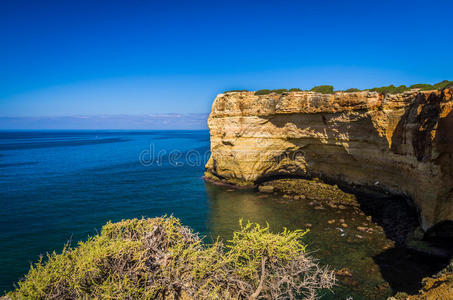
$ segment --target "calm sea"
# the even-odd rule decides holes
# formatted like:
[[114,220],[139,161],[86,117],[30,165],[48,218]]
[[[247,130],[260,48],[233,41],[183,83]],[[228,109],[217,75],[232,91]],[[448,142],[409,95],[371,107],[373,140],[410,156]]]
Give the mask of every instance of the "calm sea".
[[[8,289],[28,270],[30,262],[35,261],[41,254],[54,250],[60,250],[68,240],[77,241],[94,234],[105,222],[144,216],[148,217],[173,214],[201,233],[207,233],[207,217],[209,206],[204,183],[202,179],[205,155],[209,148],[209,133],[205,131],[154,131],[150,132],[108,131],[46,131],[18,132],[2,131],[0,135],[0,264],[0,290]],[[188,161],[184,156],[191,150]]]
[[[262,223],[268,222],[274,231],[279,231],[283,228],[305,228],[310,222],[312,231],[306,236],[309,250],[324,263],[340,268],[347,267],[354,275],[335,288],[336,295],[325,294],[327,299],[342,299],[351,295],[356,299],[385,299],[391,291],[374,259],[384,252],[385,236],[377,236],[361,239],[355,238],[356,232],[349,229],[363,223],[365,218],[345,211],[331,210],[315,210],[305,202],[288,201],[274,195],[261,195],[251,191],[238,191],[205,183],[202,178],[206,161],[209,155],[209,131],[0,131],[0,291],[11,290],[15,282],[24,276],[32,262],[36,261],[40,255],[50,251],[60,251],[66,242],[72,241],[72,245],[94,234],[109,220],[116,221],[128,218],[174,215],[209,239],[219,236],[228,238],[234,229],[238,229],[238,219],[242,218]],[[341,229],[327,222],[333,218],[344,218],[351,226],[347,229]]]

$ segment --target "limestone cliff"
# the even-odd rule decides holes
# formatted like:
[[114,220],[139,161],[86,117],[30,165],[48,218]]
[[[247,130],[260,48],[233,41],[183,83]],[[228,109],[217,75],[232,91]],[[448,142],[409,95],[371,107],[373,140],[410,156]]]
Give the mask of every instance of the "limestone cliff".
[[317,177],[340,183],[356,186],[366,187],[408,196],[419,209],[422,223],[425,229],[443,220],[453,220],[453,90],[446,89],[442,91],[413,91],[392,95],[385,95],[367,91],[348,93],[322,94],[311,92],[295,92],[257,96],[252,92],[238,92],[219,94],[215,100],[208,122],[211,138],[211,157],[206,166],[206,178],[243,186],[253,186],[261,182],[284,176],[308,178]]

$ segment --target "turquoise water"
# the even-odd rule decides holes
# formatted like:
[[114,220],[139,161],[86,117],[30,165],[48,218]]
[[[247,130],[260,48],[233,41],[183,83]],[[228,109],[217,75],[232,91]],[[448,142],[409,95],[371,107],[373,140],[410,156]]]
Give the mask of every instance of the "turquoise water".
[[[273,231],[280,231],[284,226],[292,229],[312,227],[306,241],[313,256],[338,269],[347,267],[354,276],[340,279],[334,295],[327,293],[325,299],[343,299],[351,295],[356,299],[383,299],[392,292],[383,278],[380,268],[374,261],[376,257],[385,253],[388,242],[383,232],[376,229],[370,234],[360,233],[354,228],[365,225],[374,228],[365,216],[352,211],[333,209],[316,210],[305,201],[291,201],[276,195],[264,195],[249,191],[239,191],[206,183],[202,179],[205,163],[209,153],[209,131],[48,131],[18,132],[2,131],[0,135],[0,274],[0,291],[9,290],[27,271],[31,262],[36,261],[40,255],[53,250],[59,251],[68,240],[74,241],[83,240],[97,232],[105,222],[143,216],[149,217],[173,214],[210,240],[218,235],[227,239],[238,226],[239,218],[264,223],[268,221]],[[340,229],[338,223],[329,225],[328,220],[344,218],[349,227]]]
[[[77,241],[94,234],[106,221],[145,216],[149,217],[172,214],[182,219],[184,223],[203,233],[207,232],[207,217],[209,213],[209,203],[202,178],[204,165],[200,162],[175,166],[167,155],[162,155],[161,164],[144,165],[139,162],[140,154],[153,146],[157,157],[158,152],[164,150],[168,153],[173,150],[183,153],[194,149],[203,154],[209,149],[209,135],[207,131],[180,132],[159,132],[67,131],[61,132],[48,131],[44,132],[0,132],[0,267],[0,290],[8,289],[28,270],[30,262],[35,261],[41,254],[55,249],[60,250],[68,240]],[[174,162],[184,161],[184,157]]]

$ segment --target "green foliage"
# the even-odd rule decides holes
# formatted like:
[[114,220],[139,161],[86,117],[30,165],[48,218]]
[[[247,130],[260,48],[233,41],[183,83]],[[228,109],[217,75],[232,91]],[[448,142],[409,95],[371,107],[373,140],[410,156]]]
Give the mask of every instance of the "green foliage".
[[411,89],[419,89],[423,91],[430,90],[436,90],[436,89],[433,85],[429,84],[415,84],[408,87]]
[[444,80],[441,82],[437,83],[433,85],[436,89],[441,90],[442,90],[448,87],[452,87],[453,85],[453,81]]
[[322,85],[320,86],[316,86],[311,89],[311,91],[326,94],[332,94],[334,91],[334,87],[330,85]]
[[393,85],[391,85],[387,86],[370,89],[370,91],[374,91],[383,94],[395,94],[404,92],[409,90],[411,89],[404,85],[401,85],[397,87]]
[[[453,89],[453,81],[444,80],[444,81],[437,83],[433,85],[429,84],[415,84],[408,87],[405,85],[396,86],[392,85],[380,87],[376,87],[368,90],[377,92],[383,94],[393,94],[402,93],[408,91],[412,89],[420,89],[421,91],[436,90],[442,90],[448,87]],[[282,94],[286,92],[290,92],[303,91],[298,88],[292,88],[288,90],[286,89],[276,89],[272,90],[266,89],[260,90],[255,92],[255,95],[265,95],[273,93]],[[322,85],[313,87],[310,91],[326,94],[330,94],[334,93],[334,87],[330,85]],[[358,92],[362,90],[355,88],[349,88],[343,92]],[[242,91],[240,90],[234,90],[228,92],[238,91]]]
[[263,90],[259,90],[255,92],[255,95],[266,95],[272,93],[272,91],[268,89],[261,89]]
[[301,240],[307,231],[293,231],[285,230],[279,234],[270,233],[269,226],[263,227],[255,223],[240,224],[240,230],[236,232],[226,246],[219,240],[210,245],[203,244],[199,237],[173,217],[163,218],[123,220],[117,223],[106,223],[99,235],[94,236],[72,248],[67,245],[60,254],[49,253],[46,261],[41,259],[31,267],[24,280],[20,281],[15,290],[7,294],[7,298],[16,299],[155,299],[203,299],[274,298],[278,295],[288,299],[296,299],[304,295],[315,296],[317,290],[331,287],[336,282],[333,271],[318,266],[305,252],[305,248]]
[[281,260],[288,261],[295,258],[301,253],[305,252],[305,247],[300,240],[308,231],[297,230],[295,231],[288,231],[286,228],[280,235],[272,234],[269,229],[269,225],[262,227],[258,224],[248,223],[244,226],[241,219],[240,224],[241,230],[234,233],[233,238],[227,246],[231,250],[227,253],[232,262],[240,273],[242,277],[251,278],[257,281],[256,274],[256,270],[260,267],[262,259],[265,257],[276,262]]
[[[150,257],[149,241],[144,241],[144,237],[158,228],[164,237],[159,241],[162,246],[176,250],[186,246],[188,252],[195,250],[200,245],[193,241],[189,243],[182,239],[181,225],[178,219],[171,217],[142,220],[134,219],[113,224],[109,223],[103,226],[101,234],[90,238],[85,242],[79,242],[76,248],[65,247],[61,254],[52,253],[47,255],[47,263],[41,259],[34,265],[30,269],[24,280],[18,283],[18,287],[15,292],[8,294],[12,299],[45,299],[52,295],[56,298],[66,297],[70,298],[97,297],[105,299],[110,298],[122,298],[120,294],[126,297],[150,299],[158,295],[163,288],[160,284],[147,286],[143,282],[148,276],[145,265]],[[175,253],[174,258],[178,257],[182,253]]]
[[411,90],[412,89],[420,89],[421,91],[436,90],[442,90],[447,87],[453,85],[453,81],[444,80],[444,81],[437,83],[433,85],[429,84],[416,84],[409,86],[411,87],[405,87],[407,86],[403,85],[396,87],[392,85],[381,87],[370,89],[370,91],[375,91],[380,93],[393,94],[400,93]]
[[286,89],[276,89],[272,90],[273,93],[282,94],[286,92],[288,92],[288,90]]

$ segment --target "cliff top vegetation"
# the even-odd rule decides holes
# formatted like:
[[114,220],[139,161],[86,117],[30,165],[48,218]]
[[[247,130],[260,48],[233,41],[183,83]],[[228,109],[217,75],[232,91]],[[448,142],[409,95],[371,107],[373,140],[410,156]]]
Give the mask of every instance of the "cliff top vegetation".
[[[334,87],[331,85],[322,85],[313,87],[310,91],[326,94],[331,94],[337,92],[351,92],[368,91],[372,91],[384,94],[395,94],[404,92],[409,91],[413,89],[418,89],[422,91],[433,90],[442,90],[448,87],[453,87],[453,81],[444,80],[440,82],[435,84],[425,84],[427,83],[414,84],[410,86],[402,85],[398,86],[392,85],[361,90],[357,88],[351,88],[344,90],[334,90]],[[255,95],[265,95],[274,93],[281,94],[289,92],[303,91],[298,88],[292,88],[290,89],[274,89],[272,90],[268,89],[264,89],[255,91]],[[231,90],[224,93],[239,92],[244,92],[248,90]]]

